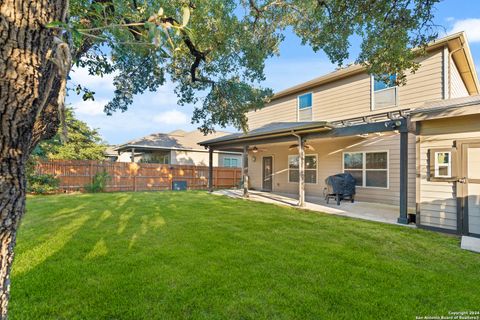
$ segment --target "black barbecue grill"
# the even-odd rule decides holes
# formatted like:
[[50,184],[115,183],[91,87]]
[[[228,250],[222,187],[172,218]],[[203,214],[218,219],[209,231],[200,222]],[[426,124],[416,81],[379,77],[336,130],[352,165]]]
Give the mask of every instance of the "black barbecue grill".
[[349,173],[342,173],[333,175],[326,178],[325,199],[328,204],[330,198],[335,198],[338,206],[341,200],[349,200],[353,203],[354,202],[356,179]]

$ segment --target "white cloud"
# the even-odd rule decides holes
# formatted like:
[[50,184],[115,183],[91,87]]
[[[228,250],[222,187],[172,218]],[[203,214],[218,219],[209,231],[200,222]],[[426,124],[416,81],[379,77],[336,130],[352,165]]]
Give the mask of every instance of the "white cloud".
[[104,107],[108,102],[108,100],[104,99],[100,99],[102,100],[97,100],[93,101],[89,100],[85,101],[79,101],[72,104],[73,107],[75,111],[75,113],[80,114],[92,116],[95,116],[103,114]]
[[176,110],[171,110],[164,112],[160,113],[155,116],[154,115],[153,121],[160,124],[177,125],[184,125],[188,123],[188,118],[186,114],[180,111]]
[[108,74],[102,77],[100,76],[89,75],[87,68],[74,68],[70,73],[71,82],[75,85],[79,84],[91,90],[96,91],[105,90],[112,91],[115,89],[113,83],[113,79],[116,74]]
[[267,61],[265,71],[267,78],[262,84],[263,85],[271,88],[275,91],[279,91],[284,89],[312,79],[318,77],[334,70],[335,66],[327,60],[324,60],[320,58],[316,59],[287,59],[279,57],[275,57]]
[[455,20],[455,21],[452,28],[449,32],[449,34],[456,33],[456,32],[465,31],[467,35],[468,39],[468,41],[472,43],[475,42],[480,42],[480,19],[476,18],[469,18],[471,19]]

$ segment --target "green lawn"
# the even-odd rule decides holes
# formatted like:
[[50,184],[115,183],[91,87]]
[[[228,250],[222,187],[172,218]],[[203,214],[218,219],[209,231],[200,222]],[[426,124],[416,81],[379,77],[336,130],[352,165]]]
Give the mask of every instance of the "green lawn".
[[10,313],[11,319],[331,319],[414,319],[416,315],[445,315],[450,311],[478,310],[480,306],[480,255],[460,250],[458,238],[432,232],[357,220],[212,195],[202,192],[154,192],[43,196],[30,197],[27,201],[27,212],[18,236],[12,283]]

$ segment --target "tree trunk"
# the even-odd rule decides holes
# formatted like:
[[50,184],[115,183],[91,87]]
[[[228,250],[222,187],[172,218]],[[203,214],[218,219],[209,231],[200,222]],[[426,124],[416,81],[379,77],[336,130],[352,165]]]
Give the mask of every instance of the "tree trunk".
[[65,56],[67,45],[58,39],[60,31],[44,27],[46,24],[55,21],[67,21],[68,0],[35,1],[31,0],[1,0],[0,5],[0,242],[0,318],[6,319],[9,296],[10,278],[17,229],[25,208],[25,195],[26,185],[24,169],[30,152],[40,140],[52,136],[58,128],[58,106],[63,104],[63,91],[70,62]]
[[1,319],[6,318],[7,307],[9,298],[10,280],[10,273],[13,260],[16,234],[20,219],[24,212],[25,204],[25,188],[24,161],[16,157],[10,157],[0,162],[0,175],[1,179],[0,184],[1,189],[0,198],[0,211],[1,215],[0,236],[0,303]]

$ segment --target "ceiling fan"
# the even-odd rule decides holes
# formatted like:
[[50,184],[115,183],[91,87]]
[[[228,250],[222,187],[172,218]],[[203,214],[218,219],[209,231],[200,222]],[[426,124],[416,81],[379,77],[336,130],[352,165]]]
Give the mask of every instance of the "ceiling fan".
[[249,148],[249,151],[253,151],[251,152],[256,153],[259,151],[264,152],[268,150],[264,148],[259,148],[255,146],[251,148]]
[[[304,147],[305,149],[315,151],[314,147],[306,143],[305,142]],[[299,144],[293,144],[289,146],[289,150],[299,149],[298,148]]]

